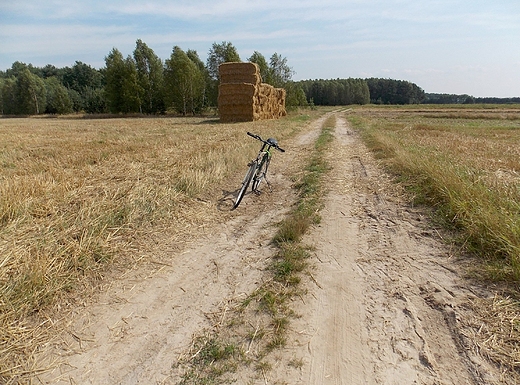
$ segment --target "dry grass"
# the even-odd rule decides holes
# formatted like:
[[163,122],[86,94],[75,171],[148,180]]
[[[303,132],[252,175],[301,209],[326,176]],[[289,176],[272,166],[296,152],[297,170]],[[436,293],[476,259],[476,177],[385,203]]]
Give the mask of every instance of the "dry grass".
[[245,132],[252,131],[264,135],[276,134],[282,140],[296,133],[304,124],[304,120],[294,116],[283,120],[225,125],[213,120],[194,118],[157,118],[100,120],[64,118],[56,119],[34,118],[0,120],[0,383],[15,383],[37,369],[31,359],[39,344],[47,339],[47,327],[59,311],[96,288],[102,281],[105,273],[115,265],[122,269],[132,260],[132,252],[139,245],[145,245],[151,234],[166,233],[174,237],[192,233],[198,225],[226,215],[218,210],[218,202],[235,190],[248,158],[256,152],[256,142],[247,139]]
[[[421,107],[414,109],[359,109],[351,119],[353,123],[362,128],[370,145],[415,197],[417,202],[435,206],[444,223],[459,231],[463,245],[487,261],[493,261],[493,279],[520,279],[520,109],[471,109],[451,110],[448,117],[445,110]],[[486,120],[480,116],[486,113]]]
[[477,354],[487,357],[491,361],[495,363],[501,370],[503,378],[500,380],[504,383],[517,384],[520,379],[520,320],[518,311],[519,307],[518,302],[508,297],[497,295],[491,298],[474,300],[471,307],[474,313],[474,317],[464,330],[464,335],[473,342],[473,347]]

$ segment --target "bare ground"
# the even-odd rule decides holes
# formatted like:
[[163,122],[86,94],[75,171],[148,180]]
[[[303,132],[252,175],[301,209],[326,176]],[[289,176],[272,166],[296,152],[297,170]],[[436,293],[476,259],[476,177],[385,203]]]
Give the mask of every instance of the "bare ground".
[[[337,123],[329,161],[333,168],[327,178],[328,189],[321,223],[306,236],[304,242],[314,248],[311,274],[305,284],[308,294],[293,305],[299,317],[292,321],[287,346],[273,353],[275,365],[262,376],[249,373],[236,373],[237,383],[266,384],[502,384],[499,372],[479,355],[462,331],[471,315],[468,304],[478,295],[460,275],[460,263],[449,256],[450,252],[421,210],[413,208],[405,202],[340,113],[336,113]],[[165,237],[149,253],[148,258],[155,261],[156,269],[135,269],[115,279],[95,302],[78,308],[63,326],[63,333],[43,350],[42,355],[53,368],[37,378],[36,383],[61,384],[176,384],[180,379],[174,364],[190,349],[194,336],[211,326],[212,315],[220,313],[226,304],[248,295],[262,282],[265,266],[275,252],[269,243],[276,229],[275,225],[289,209],[295,198],[289,191],[295,163],[316,138],[322,119],[310,126],[308,131],[284,146],[287,152],[273,160],[271,181],[274,191],[257,196],[247,195],[238,210],[230,212],[232,200],[226,192],[208,203],[222,211],[222,222],[194,230],[191,240],[181,245]]]

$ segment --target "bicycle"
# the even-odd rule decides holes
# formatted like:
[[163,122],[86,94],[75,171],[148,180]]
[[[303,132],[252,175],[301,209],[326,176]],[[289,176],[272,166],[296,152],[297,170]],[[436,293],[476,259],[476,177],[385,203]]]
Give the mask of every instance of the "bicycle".
[[272,192],[271,186],[266,177],[269,165],[272,157],[271,148],[274,148],[282,152],[286,151],[279,147],[277,140],[273,138],[263,139],[258,135],[247,132],[248,135],[262,142],[262,146],[256,158],[248,163],[249,168],[246,174],[233,207],[234,210],[238,207],[252,180],[252,191],[258,194],[261,192],[258,188],[260,184],[264,179]]

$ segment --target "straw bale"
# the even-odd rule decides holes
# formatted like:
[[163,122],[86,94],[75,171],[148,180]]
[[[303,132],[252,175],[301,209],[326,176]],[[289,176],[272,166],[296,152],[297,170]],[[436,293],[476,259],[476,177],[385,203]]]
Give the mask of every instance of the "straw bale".
[[259,92],[260,94],[268,97],[272,95],[274,92],[274,87],[268,84],[262,83],[259,87]]
[[220,120],[224,122],[254,121],[259,119],[259,115],[257,111],[255,111],[255,107],[253,104],[249,105],[240,104],[240,105],[231,105],[222,106],[219,111],[220,113]]
[[284,89],[280,88],[275,88],[269,84],[261,83],[258,66],[253,63],[224,63],[219,66],[220,81],[218,102],[221,121],[227,122],[236,121],[253,121],[257,120],[278,118],[286,115],[285,105],[286,93]]
[[222,84],[239,83],[249,83],[254,85],[259,84],[261,83],[261,79],[260,74],[227,74],[225,75],[221,74],[220,77],[220,83]]
[[259,68],[257,64],[250,62],[227,62],[219,65],[219,72],[222,76],[222,74],[252,74],[259,73]]
[[219,66],[220,84],[233,83],[248,83],[256,85],[261,83],[261,80],[259,68],[257,64],[248,62],[244,63],[228,62],[229,63],[224,63]]
[[230,84],[221,84],[219,87],[219,91],[218,102],[219,106],[223,105],[234,104],[253,104],[253,100],[255,95],[257,91],[255,86],[251,84],[245,83],[232,83]]
[[240,104],[236,105],[230,104],[231,105],[224,106],[222,107],[220,112],[225,114],[228,115],[250,115],[252,116],[255,111],[254,105],[248,105]]

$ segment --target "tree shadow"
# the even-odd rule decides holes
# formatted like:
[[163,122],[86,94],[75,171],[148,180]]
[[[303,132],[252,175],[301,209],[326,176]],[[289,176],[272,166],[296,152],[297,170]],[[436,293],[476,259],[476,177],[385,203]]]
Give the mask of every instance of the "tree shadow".
[[214,125],[219,124],[221,123],[220,118],[208,118],[210,119],[206,119],[200,122],[196,123],[196,125]]

